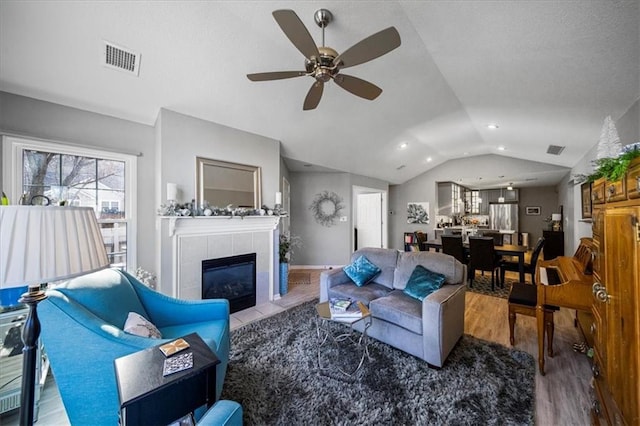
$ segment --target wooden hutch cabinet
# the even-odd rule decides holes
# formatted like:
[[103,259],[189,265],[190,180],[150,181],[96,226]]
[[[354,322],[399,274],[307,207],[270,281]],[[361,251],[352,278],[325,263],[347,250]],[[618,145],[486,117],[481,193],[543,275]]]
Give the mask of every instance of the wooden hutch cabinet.
[[594,423],[618,425],[640,425],[640,229],[640,158],[634,160],[625,178],[617,182],[608,182],[602,179],[595,181],[592,188],[592,218],[594,249],[593,269],[594,277],[592,314],[594,318],[591,330],[594,341],[594,356],[592,368],[594,380],[595,399],[592,406]]

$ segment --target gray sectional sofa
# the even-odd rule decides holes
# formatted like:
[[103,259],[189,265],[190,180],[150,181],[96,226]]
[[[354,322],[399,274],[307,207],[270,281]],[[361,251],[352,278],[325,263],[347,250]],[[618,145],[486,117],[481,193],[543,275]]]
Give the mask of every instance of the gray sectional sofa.
[[[368,306],[372,316],[372,323],[367,332],[370,336],[422,359],[432,366],[442,367],[448,355],[464,332],[464,326],[466,267],[452,256],[433,252],[401,252],[392,249],[364,248],[352,253],[351,263],[362,255],[382,270],[372,281],[361,287],[357,286],[345,273],[342,267],[322,272],[320,282],[320,302],[337,297],[348,298],[361,301]],[[447,277],[443,286],[429,295],[422,301],[407,295],[403,291],[414,269],[418,265]],[[361,331],[363,326],[361,322],[355,324],[355,328]]]

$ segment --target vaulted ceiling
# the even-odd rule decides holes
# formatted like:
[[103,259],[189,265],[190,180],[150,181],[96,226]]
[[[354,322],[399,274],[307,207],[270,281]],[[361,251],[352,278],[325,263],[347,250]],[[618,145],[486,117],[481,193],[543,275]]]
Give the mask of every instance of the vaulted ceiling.
[[[550,172],[573,166],[598,141],[603,120],[608,114],[617,120],[640,96],[640,9],[638,0],[516,1],[134,1],[4,1],[0,2],[0,90],[153,125],[161,107],[280,140],[291,168],[303,170],[304,164],[377,178],[399,184],[450,159],[487,154],[495,154],[550,164]],[[317,109],[303,112],[302,103],[313,81],[310,77],[251,83],[246,73],[304,69],[304,59],[275,22],[272,10],[293,9],[320,46],[321,31],[312,18],[319,8],[330,9],[335,19],[325,30],[325,44],[341,53],[362,39],[392,25],[400,34],[402,46],[379,58],[349,69],[348,74],[370,81],[384,90],[375,101],[362,100],[332,83],[327,84]],[[100,60],[104,40],[141,54],[139,76],[104,67]],[[565,147],[560,155],[546,154],[549,144]],[[498,170],[486,170],[487,180],[500,174]],[[488,129],[490,122],[500,128]]]

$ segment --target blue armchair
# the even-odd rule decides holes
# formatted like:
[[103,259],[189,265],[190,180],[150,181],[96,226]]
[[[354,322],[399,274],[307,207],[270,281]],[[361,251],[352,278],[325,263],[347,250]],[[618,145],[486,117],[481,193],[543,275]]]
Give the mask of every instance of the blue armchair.
[[[230,342],[229,327],[229,305],[226,299],[191,301],[175,299],[152,290],[127,273],[112,268],[73,279],[47,292],[48,298],[39,304],[38,311],[42,326],[41,337],[69,419],[73,425],[117,425],[119,410],[118,394],[114,371],[114,359],[196,331],[222,362],[217,367],[216,398],[220,396],[228,362]],[[123,331],[124,325],[129,312],[136,312],[152,322],[161,332],[162,340],[136,336]],[[230,410],[227,402],[212,407],[203,418],[217,418],[217,413],[211,411]],[[235,406],[235,413],[231,418],[237,418],[237,410]]]

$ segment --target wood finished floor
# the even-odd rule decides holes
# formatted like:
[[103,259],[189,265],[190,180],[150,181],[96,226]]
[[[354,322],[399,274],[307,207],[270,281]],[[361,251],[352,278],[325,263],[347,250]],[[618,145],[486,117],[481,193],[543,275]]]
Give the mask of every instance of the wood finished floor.
[[[588,361],[585,356],[572,350],[572,344],[579,340],[579,332],[573,325],[574,311],[563,309],[555,315],[555,336],[554,341],[555,357],[546,359],[546,376],[536,373],[536,425],[590,425],[590,387],[591,374]],[[506,299],[466,292],[465,333],[510,347]],[[308,285],[291,285],[288,294],[274,303],[273,307],[260,307],[262,314],[251,313],[232,319],[232,329],[241,326],[248,322],[271,315],[317,297],[319,293],[319,270],[309,270],[312,282]],[[51,376],[45,386],[40,404],[40,414],[37,426],[56,426],[69,424],[54,381]],[[535,318],[518,315],[515,334],[515,348],[528,352],[537,359],[537,346]],[[0,417],[0,425],[18,425],[18,414],[15,410]]]

